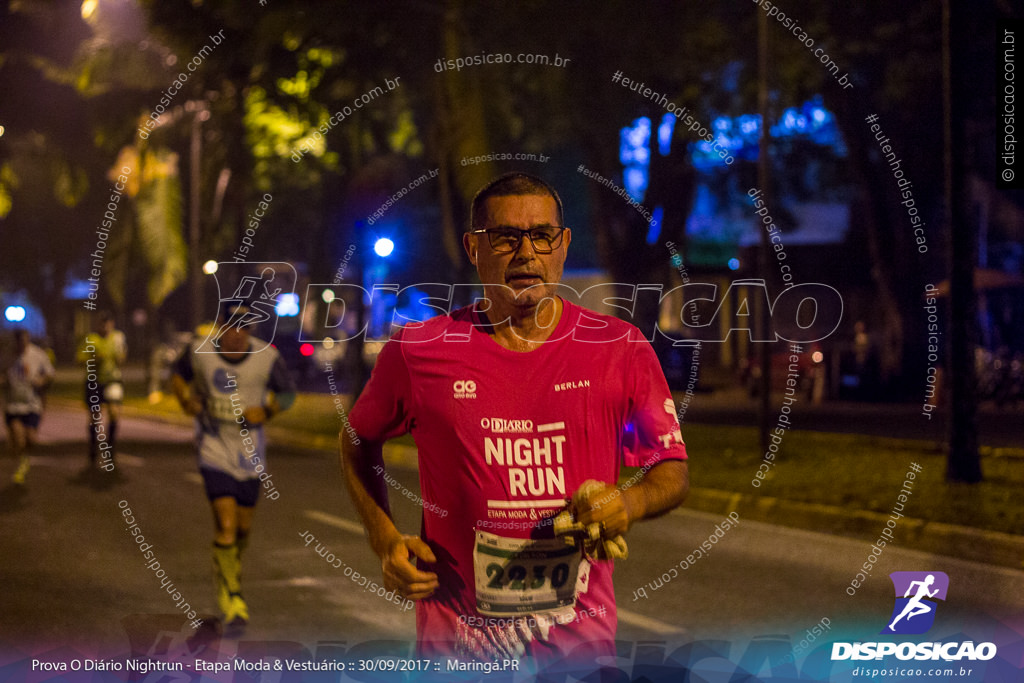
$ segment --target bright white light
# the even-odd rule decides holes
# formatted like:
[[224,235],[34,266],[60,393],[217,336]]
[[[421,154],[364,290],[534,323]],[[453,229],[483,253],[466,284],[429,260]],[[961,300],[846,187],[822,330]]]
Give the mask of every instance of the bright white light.
[[326,303],[331,303],[335,299],[335,295],[332,289],[325,289],[321,295],[322,300]]
[[16,306],[12,305],[7,307],[5,310],[5,319],[10,322],[20,322],[24,320],[26,316],[26,310],[21,306]]
[[284,317],[293,317],[299,315],[299,299],[298,294],[292,293],[285,293],[278,296],[277,303],[274,309],[278,315]]
[[391,239],[384,237],[377,239],[374,245],[374,252],[381,257],[387,257],[393,252],[395,244]]
[[208,275],[211,275],[216,273],[218,269],[218,263],[213,260],[209,260],[203,264],[203,272]]

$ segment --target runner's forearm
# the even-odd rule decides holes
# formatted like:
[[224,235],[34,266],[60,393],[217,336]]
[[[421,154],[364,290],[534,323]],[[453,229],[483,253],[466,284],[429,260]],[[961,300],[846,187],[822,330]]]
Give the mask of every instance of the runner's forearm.
[[391,518],[386,486],[383,477],[378,476],[376,468],[383,467],[382,443],[361,439],[359,444],[354,444],[343,431],[340,435],[340,462],[344,480],[366,530],[371,547],[378,556],[383,556],[395,539],[401,537]]
[[626,507],[632,521],[660,516],[681,504],[687,495],[689,488],[688,467],[686,461],[674,460],[666,460],[652,467],[636,485],[624,489],[622,493]]

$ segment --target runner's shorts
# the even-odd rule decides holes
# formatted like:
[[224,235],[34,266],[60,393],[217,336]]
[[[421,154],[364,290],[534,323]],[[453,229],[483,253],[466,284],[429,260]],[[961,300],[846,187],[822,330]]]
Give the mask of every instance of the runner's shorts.
[[207,496],[210,501],[223,497],[233,497],[241,507],[254,507],[258,499],[260,483],[259,479],[238,480],[226,473],[210,468],[201,467],[200,470]]
[[5,421],[8,426],[15,421],[19,421],[26,427],[32,429],[38,429],[41,417],[39,413],[31,413],[21,414],[5,413]]

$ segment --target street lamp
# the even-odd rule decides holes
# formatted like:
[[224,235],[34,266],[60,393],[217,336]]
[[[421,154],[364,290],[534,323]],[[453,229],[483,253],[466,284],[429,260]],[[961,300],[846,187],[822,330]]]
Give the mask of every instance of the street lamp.
[[391,255],[395,246],[393,241],[386,237],[382,237],[377,239],[374,245],[374,252],[380,257],[385,258]]

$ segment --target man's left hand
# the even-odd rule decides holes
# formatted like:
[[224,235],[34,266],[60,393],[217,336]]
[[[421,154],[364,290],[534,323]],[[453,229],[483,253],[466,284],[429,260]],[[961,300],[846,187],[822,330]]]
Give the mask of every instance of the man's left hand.
[[576,505],[575,514],[576,521],[585,525],[596,523],[602,524],[603,537],[609,539],[625,533],[638,518],[638,514],[635,503],[629,495],[629,491],[623,491],[613,486],[606,486],[602,489],[594,491]]

